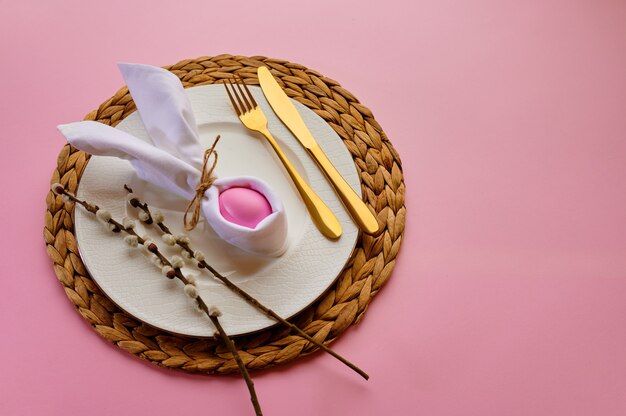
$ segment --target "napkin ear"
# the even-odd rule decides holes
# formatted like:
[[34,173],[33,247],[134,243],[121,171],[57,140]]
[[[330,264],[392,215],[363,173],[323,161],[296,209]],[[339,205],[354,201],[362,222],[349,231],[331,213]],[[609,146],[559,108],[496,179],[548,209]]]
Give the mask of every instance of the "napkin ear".
[[127,133],[104,124],[92,121],[84,121],[57,126],[58,130],[64,135],[69,143],[79,149],[94,155],[105,156],[112,156],[129,160],[140,178],[155,185],[166,189],[186,199],[190,199],[193,195],[193,190],[199,179],[200,174],[198,170],[167,152],[151,145]]
[[190,103],[185,93],[181,82],[176,75],[162,68],[141,64],[119,63],[118,65],[135,103],[140,117],[155,146],[171,154],[199,170],[202,168],[203,157],[203,150],[198,140],[198,134],[196,122]]

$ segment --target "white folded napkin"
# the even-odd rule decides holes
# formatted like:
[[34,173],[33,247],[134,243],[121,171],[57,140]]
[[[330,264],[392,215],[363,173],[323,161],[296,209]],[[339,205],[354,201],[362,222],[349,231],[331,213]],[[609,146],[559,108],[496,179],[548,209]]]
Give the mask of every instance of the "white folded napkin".
[[[94,155],[118,157],[129,161],[140,178],[189,200],[193,198],[201,175],[204,151],[198,140],[197,126],[190,103],[178,78],[169,71],[154,66],[138,64],[120,64],[119,68],[127,84],[143,123],[152,141],[152,145],[125,132],[97,122],[85,121],[57,126],[59,130],[74,147]],[[270,256],[281,256],[287,248],[287,219],[281,201],[268,184],[257,178],[249,177],[234,177],[217,179],[205,194],[201,204],[201,211],[207,221],[221,238],[233,245],[252,253]],[[219,193],[233,186],[248,187],[264,195],[273,211],[253,229],[233,223],[225,219],[220,212],[218,199]]]

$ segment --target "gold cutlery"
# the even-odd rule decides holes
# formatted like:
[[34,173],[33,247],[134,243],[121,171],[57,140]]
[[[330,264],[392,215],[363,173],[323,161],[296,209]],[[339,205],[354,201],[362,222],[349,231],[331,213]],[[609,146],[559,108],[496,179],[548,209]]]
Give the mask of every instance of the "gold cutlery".
[[239,118],[246,128],[261,133],[268,141],[289,174],[300,194],[315,224],[322,234],[331,239],[338,239],[342,233],[341,225],[333,213],[298,173],[267,128],[267,118],[259,106],[245,83],[241,80],[233,82],[229,79],[224,81],[224,86],[232,104]]
[[365,232],[369,234],[374,234],[378,231],[379,227],[376,217],[357,194],[336,169],[327,157],[306,126],[294,105],[267,68],[262,66],[258,68],[257,72],[262,91],[276,114],[313,158],[327,178],[356,224]]

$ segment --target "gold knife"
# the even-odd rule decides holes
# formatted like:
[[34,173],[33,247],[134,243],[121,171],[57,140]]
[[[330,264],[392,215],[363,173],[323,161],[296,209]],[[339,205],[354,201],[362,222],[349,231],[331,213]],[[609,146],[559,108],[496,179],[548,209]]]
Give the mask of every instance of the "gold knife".
[[261,88],[266,98],[274,111],[312,157],[321,169],[327,178],[356,224],[365,232],[369,234],[375,234],[379,228],[377,220],[375,216],[356,193],[349,185],[329,160],[312,135],[302,119],[293,103],[274,78],[267,67],[260,66],[257,72]]

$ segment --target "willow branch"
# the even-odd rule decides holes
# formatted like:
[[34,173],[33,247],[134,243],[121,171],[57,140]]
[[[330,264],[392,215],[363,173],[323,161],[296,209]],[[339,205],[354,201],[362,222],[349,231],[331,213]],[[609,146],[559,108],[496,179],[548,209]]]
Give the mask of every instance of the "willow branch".
[[[221,281],[224,285],[262,313],[297,333],[297,334],[325,352],[329,354],[347,366],[368,381],[369,375],[357,366],[346,359],[324,344],[316,340],[309,335],[297,326],[283,318],[272,310],[261,303],[251,295],[239,287],[226,277],[216,270],[203,259],[198,261],[197,265],[200,269],[204,269],[211,273],[214,277]],[[147,214],[147,219],[143,223],[150,224],[156,224],[161,231],[166,234],[171,234],[170,229],[165,225],[163,221],[155,221],[152,213],[147,203],[141,201],[136,197],[133,196],[129,202],[132,206],[141,210]],[[193,258],[195,253],[188,242],[177,240],[175,242]],[[125,189],[132,194],[132,189],[124,184]]]
[[[191,295],[186,289],[186,294],[197,302],[198,307],[209,317],[217,331],[216,333],[228,349],[232,354],[247,385],[256,416],[262,416],[262,411],[256,393],[253,382],[239,354],[233,341],[227,334],[221,325],[218,318],[221,314],[216,307],[209,308],[195,289]],[[174,265],[161,251],[156,244],[152,242],[147,245],[146,249],[159,259],[161,264],[170,268],[165,275],[169,279],[177,278],[187,287],[194,284],[182,273],[181,268]],[[79,205],[92,214],[97,215],[101,209],[96,205],[80,199],[76,197],[73,193],[69,192],[61,185],[56,184],[51,187],[55,194],[62,195],[71,201]],[[111,225],[110,230],[113,232],[123,232],[136,238],[137,244],[145,245],[148,241],[137,234],[133,227],[128,227],[112,218],[108,216],[100,219]]]

